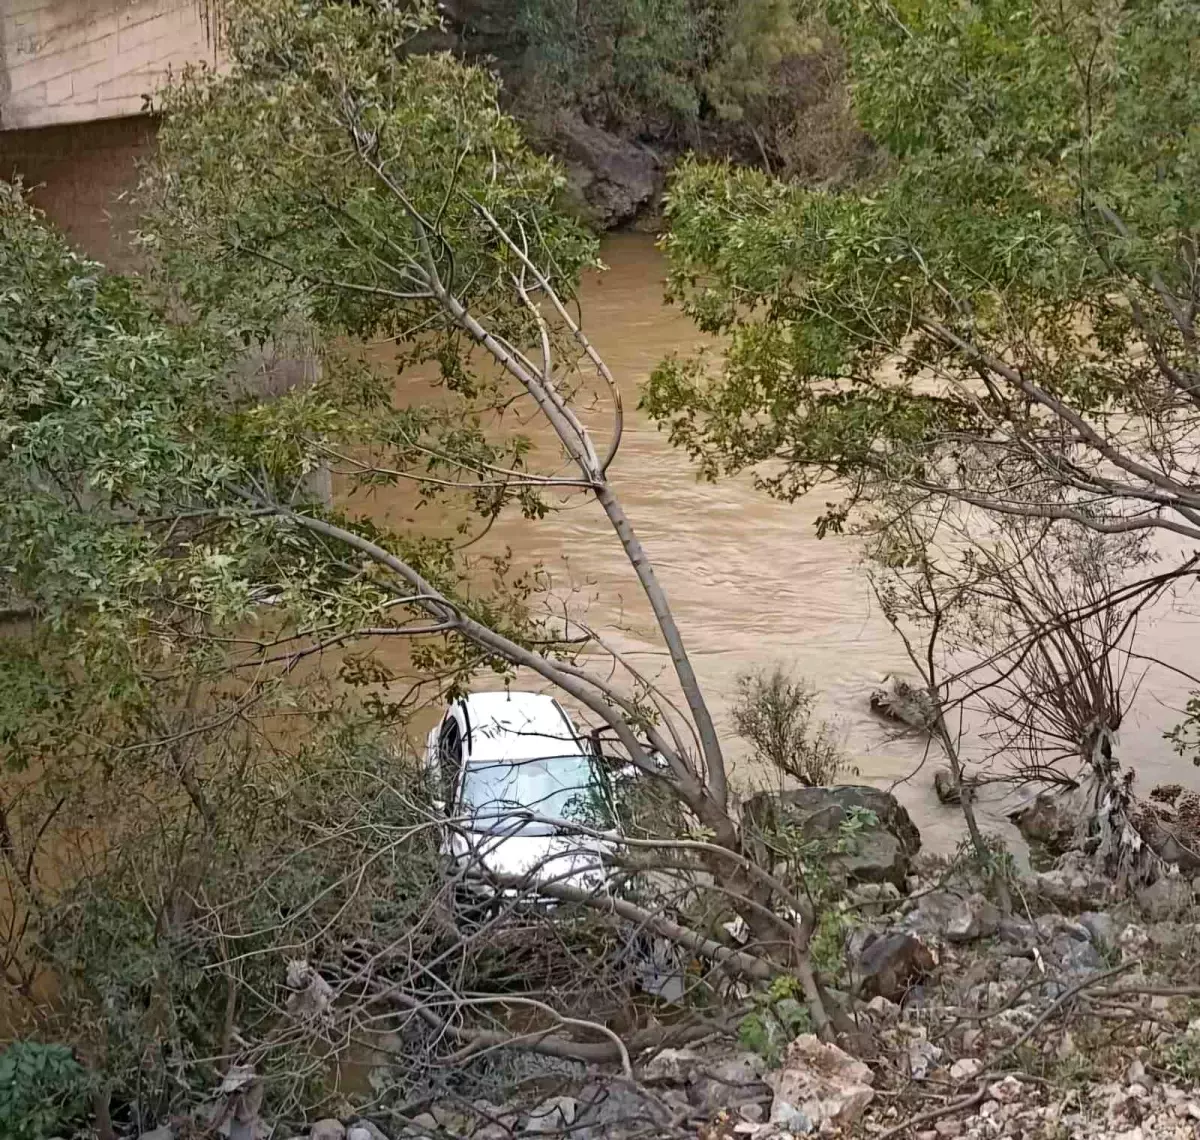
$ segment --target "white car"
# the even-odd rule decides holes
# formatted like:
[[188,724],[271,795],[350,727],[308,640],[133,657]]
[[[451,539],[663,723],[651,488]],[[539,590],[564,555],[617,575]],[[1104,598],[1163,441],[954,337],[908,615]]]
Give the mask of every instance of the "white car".
[[[591,890],[604,890],[609,878],[605,857],[612,854],[615,839],[612,785],[601,758],[553,696],[526,692],[479,692],[452,702],[427,739],[426,771],[446,820],[442,843],[443,854],[458,868],[488,876],[522,876],[532,883],[553,881]],[[571,823],[604,834],[605,838],[572,830]]]

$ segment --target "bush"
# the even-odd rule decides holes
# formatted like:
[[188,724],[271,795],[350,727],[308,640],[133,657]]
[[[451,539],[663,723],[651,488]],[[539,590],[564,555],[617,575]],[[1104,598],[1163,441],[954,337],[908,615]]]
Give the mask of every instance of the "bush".
[[55,1135],[65,1126],[78,1120],[84,1113],[88,1087],[88,1075],[67,1046],[17,1040],[0,1055],[0,1136],[7,1140],[38,1140]]
[[823,786],[833,783],[842,772],[852,772],[830,723],[814,718],[816,692],[804,680],[791,680],[779,666],[768,672],[744,675],[738,680],[738,696],[732,714],[736,731],[755,748],[760,757],[784,774],[807,786]]

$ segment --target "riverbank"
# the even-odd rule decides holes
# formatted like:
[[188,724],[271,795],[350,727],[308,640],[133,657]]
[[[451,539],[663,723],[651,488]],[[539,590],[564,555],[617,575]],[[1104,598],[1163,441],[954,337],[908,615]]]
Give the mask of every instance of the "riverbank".
[[[1067,870],[1019,876],[1010,883],[1019,906],[1006,915],[981,891],[982,884],[968,868],[928,858],[904,899],[876,889],[852,891],[848,901],[857,919],[844,947],[850,972],[835,983],[845,987],[852,1027],[843,1049],[794,1030],[775,1045],[743,1028],[689,1043],[672,1043],[668,1031],[659,1048],[625,1053],[625,1064],[590,1064],[509,1050],[469,1058],[422,1089],[409,1088],[402,1111],[383,1110],[390,1084],[384,1067],[372,1078],[382,1107],[327,1117],[307,1127],[308,1140],[514,1140],[531,1135],[583,1140],[778,1140],[814,1134],[860,1140],[991,1140],[1000,1136],[1035,1140],[1183,1140],[1200,1134],[1200,924],[1191,890],[1172,909],[1155,902],[1103,899],[1082,889],[1065,909],[1055,904]],[[259,1127],[252,1096],[253,1073],[232,1078],[207,1111]],[[151,1133],[152,1140],[174,1140],[187,1130],[176,1126]],[[777,995],[769,1008],[786,1020],[789,999]],[[278,1121],[285,1134],[298,1122]]]

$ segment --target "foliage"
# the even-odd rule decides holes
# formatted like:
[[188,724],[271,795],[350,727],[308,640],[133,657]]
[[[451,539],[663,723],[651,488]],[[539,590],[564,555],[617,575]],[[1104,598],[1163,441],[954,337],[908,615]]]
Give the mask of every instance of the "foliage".
[[85,1107],[88,1081],[85,1071],[66,1046],[17,1039],[0,1054],[0,1135],[7,1140],[46,1140],[79,1119]]
[[[361,924],[410,928],[431,869],[418,842],[396,843],[363,864],[379,875],[397,862],[414,887],[345,875],[366,838],[320,813],[339,809],[355,820],[389,788],[411,793],[410,778],[369,769],[367,754],[395,757],[387,732],[402,726],[427,687],[457,689],[480,665],[507,672],[504,661],[404,608],[394,582],[312,531],[296,527],[287,512],[309,510],[326,525],[347,517],[320,500],[317,478],[332,447],[360,454],[391,446],[392,479],[408,458],[426,475],[470,458],[520,464],[525,442],[515,434],[495,450],[467,408],[392,408],[390,385],[353,352],[326,352],[317,380],[274,397],[247,376],[255,360],[311,342],[318,320],[356,329],[383,316],[366,305],[327,306],[260,258],[205,263],[176,243],[184,221],[164,208],[147,236],[152,290],[79,257],[7,186],[0,186],[0,532],[0,593],[24,624],[0,646],[0,759],[7,772],[0,804],[0,869],[8,924],[0,957],[17,1015],[78,1045],[81,1060],[116,1097],[140,1096],[149,1118],[212,1077],[232,1046],[228,1017],[253,1036],[280,1014],[281,948],[320,955]],[[481,177],[480,192],[499,213],[528,191],[529,212],[567,272],[590,254],[590,241],[551,212],[559,175],[523,150],[486,77],[440,58],[415,61],[402,82],[404,98],[428,160],[437,132],[474,131],[488,158],[473,165],[445,142],[450,170]],[[524,638],[532,577],[508,574],[507,559],[464,560],[454,536],[432,539],[355,519],[358,537],[385,543],[462,613]],[[187,138],[199,151],[148,190],[182,194],[203,184],[265,210],[275,189],[219,161],[205,129]],[[248,6],[240,50],[269,70],[268,45],[300,51],[304,36],[268,39],[282,17],[310,11],[308,5]],[[529,487],[471,483],[459,495],[486,520],[512,499],[532,514],[541,510]],[[350,8],[325,6],[307,47],[325,61],[367,22],[338,22]],[[465,239],[456,267],[477,279],[507,270],[499,245]],[[364,638],[410,637],[412,672],[388,667],[353,645]],[[297,1098],[340,1042],[304,1030]],[[279,87],[243,104],[249,132],[266,131]],[[472,395],[452,337],[438,345],[449,384]],[[306,248],[332,265],[347,253],[334,225]],[[233,115],[199,74],[182,88]],[[60,990],[55,1008],[37,1001],[48,974]],[[504,146],[507,180],[492,176],[493,147]],[[471,209],[445,209],[445,219],[469,230]],[[435,477],[423,485],[431,498],[457,493]],[[299,213],[282,219],[307,233]],[[393,803],[389,826],[406,818]],[[280,204],[301,211],[300,194]],[[382,68],[387,39],[372,58]],[[332,838],[313,846],[314,828]]]
[[1200,695],[1193,695],[1188,701],[1185,711],[1185,720],[1165,734],[1178,753],[1183,756],[1191,755],[1193,764],[1200,767]]
[[838,172],[859,146],[859,136],[846,114],[841,49],[831,31],[795,0],[621,0],[564,5],[550,0],[521,0],[516,27],[526,46],[522,66],[514,78],[518,111],[535,122],[568,106],[609,129],[717,152],[817,179]]
[[[1004,510],[1005,489],[1028,466],[1036,501],[1090,523],[1196,528],[1189,465],[1196,353],[1191,305],[1197,212],[1194,190],[1197,13],[1189,7],[1162,2],[1115,6],[1018,0],[967,6],[938,2],[894,10],[851,0],[836,9],[852,55],[855,106],[866,130],[894,156],[888,170],[865,190],[839,193],[806,190],[754,172],[692,162],[680,169],[668,198],[673,293],[705,328],[733,336],[724,372],[711,382],[683,360],[663,365],[648,391],[647,405],[712,472],[775,457],[785,465],[770,485],[791,495],[829,474],[903,477]],[[1166,435],[1114,441],[1115,416],[1148,419]],[[1148,447],[1162,471],[1138,466]],[[1111,477],[1099,469],[1100,457],[1115,465]]]
[[[562,1036],[537,1036],[530,1047],[597,1051],[570,1038],[582,1001],[597,1018],[628,1005],[630,969],[617,948],[629,940],[614,914],[572,924],[569,905],[551,914],[508,903],[508,885],[478,865],[448,869],[437,854],[443,821],[394,739],[429,686],[459,692],[484,667],[505,676],[526,665],[617,732],[624,755],[683,804],[718,847],[705,862],[739,900],[753,889],[731,810],[720,743],[662,589],[605,475],[620,441],[620,412],[603,458],[575,409],[616,384],[571,315],[580,270],[595,264],[595,241],[559,212],[560,169],[525,145],[512,119],[499,110],[493,78],[444,56],[410,52],[432,12],[386,1],[249,0],[229,13],[229,68],[188,72],[164,97],[160,138],[145,175],[147,281],[121,280],[76,257],[6,188],[0,288],[0,554],[5,596],[28,617],[29,638],[5,640],[0,692],[23,703],[5,711],[5,761],[21,778],[4,787],[0,860],[16,919],[4,948],[4,971],[49,1035],[71,1035],[100,1089],[136,1106],[141,1120],[202,1099],[225,1065],[247,1060],[269,1085],[276,1112],[314,1109],[329,1094],[328,1074],[365,1032],[399,1050],[407,1082],[421,1081],[431,1063],[506,1044],[521,1013],[562,1012]],[[529,614],[537,574],[512,574],[509,558],[473,559],[458,540],[510,507],[534,519],[548,512],[547,492],[584,495],[605,512],[650,603],[688,705],[669,708],[632,667],[619,675],[592,668],[579,644],[563,645]],[[378,524],[367,495],[382,484],[413,487],[418,506],[462,513],[463,525],[441,540]],[[447,904],[461,881],[488,878],[499,888],[496,922],[473,924]],[[419,404],[397,400],[392,377],[416,363],[436,365],[438,389]],[[713,956],[712,945],[624,899],[622,917]],[[403,638],[412,668],[404,674],[371,654],[374,645]],[[277,385],[271,357],[306,356],[305,380]],[[49,975],[62,993],[56,1007],[37,1006],[36,983]],[[549,448],[525,435],[532,420],[553,430]],[[772,969],[748,952],[736,960],[760,978]],[[791,919],[771,922],[770,937],[793,936]],[[771,910],[741,905],[760,928]],[[320,489],[339,476],[339,505]]]
[[833,904],[822,911],[812,938],[811,949],[814,965],[827,980],[837,978],[845,965],[845,944],[851,928],[850,914],[844,909]]
[[754,992],[750,997],[755,1008],[743,1016],[738,1025],[738,1039],[742,1047],[761,1056],[772,1067],[779,1065],[788,1044],[797,1036],[812,1031],[811,1020],[793,978],[782,975],[763,990]]
[[780,666],[776,666],[772,671],[739,677],[738,696],[732,711],[735,730],[755,748],[759,756],[780,772],[807,786],[830,785],[848,769],[843,750],[828,722],[815,720],[816,691],[803,680],[791,680]]
[[1161,1061],[1164,1068],[1175,1078],[1190,1084],[1200,1080],[1200,1034],[1189,1030],[1167,1046]]
[[791,498],[828,479],[844,480],[849,499],[831,507],[821,526],[839,528],[854,502],[896,484],[935,501],[950,497],[996,515],[1059,519],[1102,532],[1167,531],[1200,538],[1200,487],[1196,480],[1200,398],[1199,275],[1200,200],[1197,196],[1200,11],[1168,0],[1122,3],[1009,0],[963,5],[943,0],[897,5],[843,0],[831,16],[849,51],[854,110],[890,161],[868,184],[843,192],[811,190],[757,172],[692,161],[679,169],[668,194],[670,291],[705,329],[729,336],[729,353],[720,368],[703,359],[674,358],[661,364],[646,391],[645,406],[711,475],[756,465],[762,484]]

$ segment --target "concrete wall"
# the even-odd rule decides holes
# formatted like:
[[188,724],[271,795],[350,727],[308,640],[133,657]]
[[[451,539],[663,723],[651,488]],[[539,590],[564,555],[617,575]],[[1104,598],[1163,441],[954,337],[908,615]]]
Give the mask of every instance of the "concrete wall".
[[146,96],[154,93],[170,72],[200,61],[216,64],[211,5],[218,0],[0,0],[0,130],[47,126],[143,114]]
[[0,179],[11,181],[20,176],[32,203],[46,212],[48,220],[64,232],[75,247],[119,271],[137,268],[128,235],[137,223],[131,204],[121,196],[137,187],[137,160],[152,155],[157,122],[147,115],[125,118],[24,130],[0,131]]

